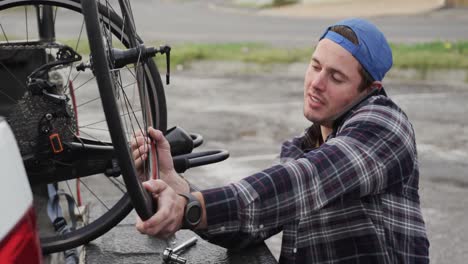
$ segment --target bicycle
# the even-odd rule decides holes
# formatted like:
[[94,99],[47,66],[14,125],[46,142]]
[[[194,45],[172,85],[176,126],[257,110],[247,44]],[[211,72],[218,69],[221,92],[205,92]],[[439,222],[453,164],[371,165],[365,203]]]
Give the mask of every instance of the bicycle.
[[[138,178],[128,144],[137,131],[143,131],[150,125],[169,134],[176,170],[182,172],[189,168],[220,161],[228,158],[228,152],[221,150],[192,153],[192,149],[202,143],[201,135],[190,135],[179,129],[167,130],[167,117],[164,90],[158,69],[152,58],[158,53],[166,55],[167,71],[166,83],[169,82],[170,47],[164,45],[159,48],[146,47],[137,33],[129,0],[118,0],[118,6],[113,6],[108,0],[0,0],[0,75],[1,79],[8,80],[9,90],[0,90],[2,113],[7,112],[20,147],[31,184],[60,183],[67,187],[70,195],[81,205],[80,190],[73,192],[68,180],[77,179],[77,186],[85,186],[88,196],[95,195],[89,185],[96,184],[97,179],[110,183],[117,189],[111,191],[122,197],[110,207],[102,200],[92,201],[93,211],[108,210],[98,217],[90,216],[91,222],[63,234],[41,234],[41,245],[44,253],[63,251],[87,243],[105,233],[122,220],[134,207],[141,219],[148,219],[156,210],[149,195],[142,187],[141,182],[148,179]],[[157,153],[153,143],[144,174],[154,178],[158,176]],[[24,15],[25,36],[16,36],[19,31],[6,31],[7,26],[17,27],[19,14]],[[68,45],[70,26],[77,26],[78,36],[73,45]],[[37,24],[37,32],[29,32],[30,11]],[[83,215],[79,206],[71,210]],[[82,40],[84,30],[87,34],[88,42]],[[95,121],[81,121],[94,116]],[[96,85],[99,90],[98,94],[91,95],[87,92],[97,92]],[[4,22],[12,17],[12,23]],[[122,15],[118,16],[117,7]],[[58,38],[57,33],[64,34]]]

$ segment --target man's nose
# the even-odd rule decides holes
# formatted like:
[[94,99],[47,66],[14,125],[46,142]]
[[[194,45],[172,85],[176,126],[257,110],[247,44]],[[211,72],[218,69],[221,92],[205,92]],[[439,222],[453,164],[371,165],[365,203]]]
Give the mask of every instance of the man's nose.
[[311,83],[312,88],[315,90],[324,91],[326,88],[326,75],[324,71],[322,70],[315,75]]

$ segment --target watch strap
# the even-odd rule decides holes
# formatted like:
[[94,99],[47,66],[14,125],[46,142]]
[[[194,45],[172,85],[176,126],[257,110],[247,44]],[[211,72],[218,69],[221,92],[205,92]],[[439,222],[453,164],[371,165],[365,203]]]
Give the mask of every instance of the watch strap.
[[[184,215],[182,221],[182,228],[185,229],[193,229],[200,223],[201,219],[201,207],[200,203],[196,197],[193,194],[189,193],[179,193],[179,195],[187,199],[187,203],[184,209]],[[188,215],[189,211],[193,210],[197,210],[197,209],[196,206],[200,212],[198,219],[189,219],[190,216]]]

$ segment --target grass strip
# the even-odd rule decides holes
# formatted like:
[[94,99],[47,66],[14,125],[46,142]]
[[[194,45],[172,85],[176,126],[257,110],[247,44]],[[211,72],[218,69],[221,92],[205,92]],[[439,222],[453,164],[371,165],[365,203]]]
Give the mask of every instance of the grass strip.
[[468,41],[448,42],[437,41],[436,42],[413,44],[392,44],[391,46],[393,51],[394,63],[396,67],[401,68],[432,69],[468,69]]
[[[268,65],[269,64],[284,64],[309,61],[315,47],[297,48],[281,48],[255,43],[236,43],[214,44],[188,44],[174,45],[171,52],[171,61],[172,65],[187,65],[194,61],[201,60],[235,61],[246,62]],[[436,69],[468,69],[468,41],[451,42],[439,41],[434,42],[413,44],[391,44],[393,52],[395,68]],[[165,58],[159,55],[156,60],[158,64],[165,64]]]

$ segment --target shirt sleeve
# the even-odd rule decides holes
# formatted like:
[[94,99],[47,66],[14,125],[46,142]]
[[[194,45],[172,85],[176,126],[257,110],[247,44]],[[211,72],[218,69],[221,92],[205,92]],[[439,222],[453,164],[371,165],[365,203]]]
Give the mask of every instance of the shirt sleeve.
[[[334,137],[318,148],[298,155],[295,144],[291,144],[294,159],[267,169],[228,186],[202,191],[206,204],[208,227],[205,234],[214,235],[229,234],[230,241],[257,241],[286,225],[298,220],[303,215],[312,213],[322,208],[339,197],[346,194],[352,197],[361,197],[382,192],[388,187],[406,180],[414,170],[416,154],[413,129],[405,114],[398,109],[390,107],[383,103],[364,106],[353,113],[342,126]],[[288,156],[284,150],[284,156]]]

